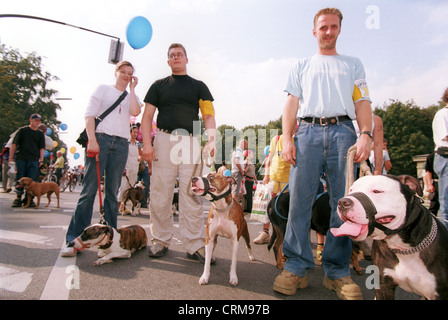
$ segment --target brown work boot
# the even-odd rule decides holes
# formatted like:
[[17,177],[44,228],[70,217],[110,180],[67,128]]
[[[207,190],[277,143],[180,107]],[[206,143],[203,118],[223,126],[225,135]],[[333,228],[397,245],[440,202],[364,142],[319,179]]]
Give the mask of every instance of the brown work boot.
[[277,276],[274,282],[273,289],[278,292],[287,295],[294,295],[299,288],[306,288],[308,285],[308,280],[307,276],[301,277],[297,276],[294,274],[284,269],[281,274]]
[[362,300],[363,298],[361,290],[359,286],[353,282],[350,276],[334,280],[331,280],[324,276],[323,286],[330,290],[335,291],[338,297],[343,300]]

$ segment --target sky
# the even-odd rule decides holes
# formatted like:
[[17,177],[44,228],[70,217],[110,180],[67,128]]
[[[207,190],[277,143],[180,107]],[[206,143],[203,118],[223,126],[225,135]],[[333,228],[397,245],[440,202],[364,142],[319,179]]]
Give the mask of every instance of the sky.
[[[336,7],[343,12],[342,31],[337,43],[338,53],[359,57],[364,65],[373,108],[382,107],[393,99],[413,102],[422,108],[437,104],[448,83],[448,1],[400,0],[146,0],[75,0],[56,1],[50,0],[0,0],[0,14],[15,14],[30,15],[59,21],[118,37],[125,45],[123,59],[133,63],[139,81],[136,92],[142,102],[152,82],[170,75],[166,52],[172,42],[182,43],[186,47],[189,61],[187,74],[206,83],[213,95],[217,126],[225,124],[241,129],[249,125],[264,125],[281,116],[286,98],[284,90],[289,72],[296,60],[316,54],[318,44],[312,34],[313,18],[317,11],[326,7]],[[24,55],[33,52],[43,57],[43,68],[61,80],[51,82],[51,87],[58,91],[56,98],[72,98],[58,101],[62,109],[58,113],[58,119],[69,127],[59,135],[69,149],[74,146],[81,156],[76,162],[69,150],[67,156],[71,166],[83,163],[83,150],[75,141],[84,126],[84,113],[89,97],[99,84],[114,84],[114,65],[108,63],[111,38],[65,26],[37,20],[13,18],[0,18],[0,43],[19,51]],[[152,23],[153,35],[149,44],[140,50],[132,49],[126,39],[126,30],[129,23],[135,16],[144,16]]]

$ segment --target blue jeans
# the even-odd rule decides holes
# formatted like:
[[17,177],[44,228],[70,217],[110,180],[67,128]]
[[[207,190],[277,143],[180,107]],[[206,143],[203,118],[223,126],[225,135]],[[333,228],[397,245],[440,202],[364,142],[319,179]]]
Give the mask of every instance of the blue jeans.
[[[356,143],[356,134],[351,121],[341,122],[335,125],[325,126],[303,122],[299,124],[294,140],[296,151],[296,165],[291,167],[289,184],[290,200],[290,206],[289,217],[284,240],[283,249],[287,258],[285,269],[301,278],[307,274],[307,269],[314,269],[314,262],[310,240],[310,223],[313,203],[318,191],[320,176],[323,168],[327,176],[327,187],[330,197],[331,214],[330,227],[339,227],[342,223],[337,214],[337,201],[345,195],[346,166],[347,162],[346,156],[349,148]],[[347,237],[335,237],[328,231],[324,248],[322,259],[324,273],[329,279],[334,280],[350,275],[349,261],[351,256],[351,239]]]
[[[28,177],[34,180],[35,181],[37,181],[39,170],[39,163],[38,161],[26,160],[16,159],[16,167],[17,171],[15,179],[16,183],[20,178],[24,177]],[[18,197],[22,196],[24,192],[24,188],[22,187],[16,187],[15,191]]]
[[434,162],[434,170],[437,174],[439,178],[438,185],[439,198],[440,208],[439,213],[441,222],[448,228],[448,158],[443,157],[435,153]]
[[143,181],[145,185],[145,189],[144,187],[141,203],[142,207],[143,207],[147,208],[148,198],[149,195],[150,179],[149,171],[147,166],[145,166],[145,170],[140,173],[138,173],[137,180],[138,181]]
[[[107,135],[102,133],[95,133],[100,147],[99,159],[100,169],[100,177],[104,176],[105,195],[103,200],[104,216],[107,223],[113,228],[117,228],[118,203],[117,196],[121,181],[122,176],[127,160],[129,143],[128,140],[120,137]],[[95,158],[89,158],[85,156],[85,174],[81,193],[73,216],[72,217],[66,236],[66,242],[69,243],[79,236],[85,228],[91,224],[93,209],[96,195],[98,190],[97,168]]]

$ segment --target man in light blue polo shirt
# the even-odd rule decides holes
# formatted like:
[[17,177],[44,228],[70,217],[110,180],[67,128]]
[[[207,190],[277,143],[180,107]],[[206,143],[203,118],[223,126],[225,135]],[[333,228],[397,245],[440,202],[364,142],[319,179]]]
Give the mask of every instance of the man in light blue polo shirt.
[[[309,58],[299,60],[291,72],[285,90],[288,94],[282,120],[283,134],[291,138],[296,127],[297,115],[300,123],[293,139],[284,139],[283,152],[284,160],[292,164],[290,175],[290,213],[283,246],[283,250],[287,258],[283,272],[274,281],[274,290],[289,295],[295,294],[296,289],[308,287],[307,270],[314,268],[314,261],[310,243],[309,233],[312,205],[318,189],[319,180],[322,169],[326,172],[328,190],[330,194],[331,216],[330,227],[335,228],[343,224],[337,214],[337,201],[345,194],[346,158],[348,149],[353,145],[358,146],[354,161],[359,162],[368,158],[370,152],[372,113],[364,69],[360,59],[338,54],[336,50],[336,41],[341,31],[342,15],[338,9],[328,8],[319,11],[315,16],[313,34],[318,41],[318,53]],[[347,237],[335,237],[328,231],[322,259],[324,274],[324,286],[336,292],[340,299],[362,299],[361,289],[351,280],[349,264],[351,253],[351,239]],[[357,119],[361,134],[358,142],[352,119]]]

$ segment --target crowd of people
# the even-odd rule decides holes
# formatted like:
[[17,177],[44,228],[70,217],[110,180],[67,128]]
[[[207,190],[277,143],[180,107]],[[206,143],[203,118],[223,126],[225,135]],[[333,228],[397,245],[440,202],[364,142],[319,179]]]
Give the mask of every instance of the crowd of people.
[[[100,175],[105,177],[104,219],[112,228],[117,228],[117,213],[126,209],[120,204],[125,190],[133,185],[140,176],[148,187],[151,174],[150,228],[151,236],[148,255],[152,258],[161,258],[168,253],[173,234],[172,196],[174,184],[179,183],[179,222],[182,242],[188,258],[204,262],[205,230],[202,201],[188,193],[191,177],[196,173],[203,154],[214,157],[216,122],[212,95],[206,84],[189,76],[187,72],[188,57],[185,47],[177,42],[168,47],[167,54],[171,75],[156,81],[150,86],[144,99],[145,107],[140,126],[129,126],[130,117],[140,115],[141,107],[134,90],[138,84],[133,65],[125,60],[116,65],[114,85],[100,85],[91,96],[85,114],[88,143],[86,150],[84,183],[66,235],[67,244],[74,240],[92,221],[93,206],[98,187],[96,164],[98,160]],[[360,58],[338,54],[335,44],[341,32],[342,14],[338,9],[326,8],[315,14],[313,34],[317,41],[317,53],[311,57],[299,60],[290,73],[285,91],[287,95],[282,118],[282,135],[273,137],[265,164],[264,184],[272,183],[274,197],[288,186],[290,197],[290,211],[283,247],[287,259],[283,271],[275,279],[273,290],[288,295],[296,294],[297,289],[308,286],[307,270],[315,268],[309,233],[312,206],[321,182],[321,173],[325,173],[327,190],[330,196],[331,213],[330,228],[338,228],[342,223],[336,214],[337,202],[345,193],[347,151],[354,144],[357,148],[354,162],[369,160],[373,174],[386,174],[393,164],[387,152],[387,141],[383,136],[382,119],[372,114],[371,101],[364,68]],[[323,286],[336,292],[339,298],[362,299],[361,289],[350,279],[351,240],[347,237],[336,237],[328,233],[320,253],[324,276]],[[6,163],[14,161],[17,169],[16,180],[25,175],[37,179],[39,164],[43,161],[45,142],[43,133],[38,130],[42,118],[34,113],[30,118],[30,125],[19,129],[9,150],[9,156],[4,152]],[[448,210],[448,108],[443,108],[434,117],[434,139],[436,147],[432,161],[428,158],[426,183],[427,191],[435,195],[434,178],[438,175],[440,217],[446,221]],[[257,182],[252,151],[248,149],[248,142],[243,139],[234,150],[229,170],[236,182],[232,189],[232,197],[237,201],[242,200],[247,213],[251,211],[253,184]],[[192,124],[199,119],[199,113],[203,119],[208,140],[201,149]],[[270,223],[266,219],[259,236],[253,241],[258,244],[268,243],[270,235]],[[119,99],[123,99],[108,116],[96,126],[95,119]],[[62,252],[62,256],[76,256],[79,251],[68,245]],[[156,110],[158,131],[153,140],[150,133]],[[17,196],[12,205],[19,205],[24,191],[16,187]],[[54,168],[61,169],[59,154]],[[2,184],[6,191],[12,189],[12,184]],[[136,139],[140,129],[143,146]],[[444,92],[443,101],[448,104],[448,93]]]

